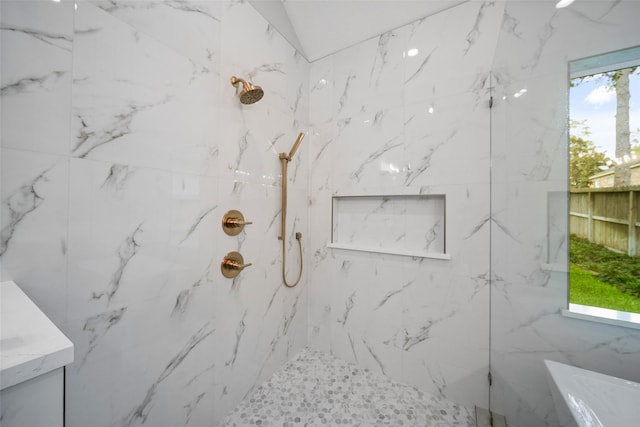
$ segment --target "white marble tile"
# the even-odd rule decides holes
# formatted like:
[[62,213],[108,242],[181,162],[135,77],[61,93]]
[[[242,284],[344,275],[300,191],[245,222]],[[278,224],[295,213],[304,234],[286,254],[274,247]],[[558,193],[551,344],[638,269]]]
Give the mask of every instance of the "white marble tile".
[[73,156],[131,165],[153,167],[189,173],[203,173],[214,168],[208,164],[216,161],[217,149],[215,136],[217,129],[215,102],[220,80],[206,68],[169,49],[155,40],[136,31],[90,3],[81,3],[76,11],[74,45],[73,122]]
[[[539,183],[518,183],[494,185],[494,205],[493,224],[497,225],[492,234],[492,246],[499,256],[492,260],[493,271],[496,276],[511,283],[521,284],[526,283],[532,286],[545,286],[551,276],[546,265],[551,264],[558,256],[562,257],[549,239],[557,215],[551,213],[550,198],[555,195],[566,182],[550,182],[543,185]],[[566,244],[566,232],[558,231],[557,244]]]
[[259,288],[255,280],[249,283],[245,280],[229,290],[227,295],[220,299],[216,310],[219,316],[225,319],[225,323],[220,326],[217,342],[218,350],[214,356],[216,364],[215,381],[221,392],[216,394],[216,398],[221,406],[221,415],[230,411],[255,385],[257,381],[268,376],[298,350],[298,345],[291,341],[292,335],[297,335],[298,325],[302,326],[302,330],[306,333],[305,321],[302,321],[304,300],[301,296],[302,286],[290,290],[278,284],[273,288],[269,289],[262,283]]
[[71,164],[69,251],[69,314],[75,318],[101,312],[135,301],[156,297],[162,293],[170,272],[168,245],[172,229],[172,214],[171,209],[174,187],[171,173],[157,170],[145,169],[75,158]]
[[[66,305],[67,273],[66,268],[68,248],[68,197],[67,188],[69,176],[69,167],[68,158],[20,150],[2,149],[2,165],[1,212],[2,224],[0,254],[2,280],[12,280],[19,284],[22,288],[55,324],[62,326],[66,318]],[[32,259],[37,259],[38,263],[33,263]]]
[[[174,425],[185,425],[189,417],[203,418],[212,417],[211,408],[206,405],[211,402],[212,365],[210,356],[214,348],[214,328],[208,323],[183,329],[181,336],[174,335],[173,339],[153,339],[125,348],[115,347],[107,350],[104,341],[101,346],[96,346],[91,358],[82,366],[76,365],[68,371],[66,384],[68,400],[67,421],[74,425],[85,425],[89,423],[99,426],[111,425],[114,419],[123,425],[138,425],[146,421],[159,425],[166,423]],[[121,319],[119,324],[111,326],[111,334],[136,325],[150,310],[150,306],[132,307]],[[108,334],[101,338],[106,339]]]
[[342,128],[338,139],[334,143],[334,149],[340,153],[335,165],[331,182],[333,188],[339,189],[341,194],[349,195],[358,194],[372,194],[391,193],[393,188],[400,186],[402,178],[402,172],[405,168],[403,146],[403,114],[400,108],[380,110],[373,113],[363,113],[344,121],[339,124]]
[[334,89],[335,81],[333,69],[333,57],[331,56],[317,60],[310,66],[309,75],[309,103],[314,106],[310,110],[309,123],[314,126],[318,126],[329,121],[333,118],[335,101],[334,96]]
[[[488,274],[480,274],[475,277],[464,277],[448,271],[432,272],[428,265],[421,265],[410,286],[402,293],[403,305],[412,308],[403,312],[403,325],[395,334],[387,339],[388,344],[403,350],[403,380],[427,390],[436,391],[457,401],[482,405],[487,398],[484,380],[488,371],[488,346],[487,339],[489,327],[489,288]],[[431,368],[426,370],[418,368],[421,363]],[[472,328],[469,324],[469,319],[474,319]]]
[[335,123],[331,122],[324,125],[311,127],[309,135],[310,139],[309,144],[308,160],[309,168],[309,185],[312,192],[311,197],[317,191],[325,191],[330,189],[332,172],[336,166],[336,157],[339,153],[338,148],[339,142],[339,136],[344,124],[343,122]]
[[[499,372],[495,370],[492,400],[492,407],[497,412],[503,414],[513,414],[510,419],[518,419],[519,425],[530,427],[543,425],[548,426],[560,426],[553,405],[551,394],[545,384],[545,389],[540,389],[528,386],[527,384],[507,383],[503,382]],[[543,378],[547,374],[543,371],[539,371],[538,377]],[[500,359],[495,359],[492,354],[492,360],[497,360],[500,364]]]
[[433,95],[438,96],[481,91],[487,87],[487,80],[499,31],[504,6],[504,2],[470,2],[416,22],[404,29],[408,34],[407,49],[418,49],[418,55],[405,58],[404,87],[404,102],[410,104],[422,101]]
[[310,333],[309,338],[309,345],[326,352],[330,351],[330,333],[332,312],[331,295],[331,288],[333,284],[332,275],[333,267],[336,262],[333,250],[325,246],[329,243],[331,224],[331,194],[327,192],[319,192],[310,206],[309,222],[313,225],[309,227],[309,237],[310,245],[307,250],[308,256],[307,269],[310,279],[308,293],[309,297],[308,302],[309,324]]
[[333,62],[333,113],[334,119],[342,119],[349,118],[355,115],[360,114],[364,111],[364,97],[368,88],[368,77],[367,72],[371,69],[376,53],[377,42],[373,39],[371,39],[338,53],[332,56]]
[[379,110],[399,107],[402,102],[402,89],[404,34],[396,31],[391,31],[339,52],[332,56],[333,60],[333,114],[335,119],[346,119],[362,114],[374,115]]
[[221,22],[224,1],[186,1],[182,2],[118,0],[114,1],[96,0],[88,0],[93,4],[132,26],[137,30],[156,39],[171,48],[215,72],[220,69],[221,29]]
[[176,284],[197,282],[212,259],[215,241],[211,236],[216,233],[222,234],[219,224],[223,209],[215,202],[216,183],[214,179],[79,159],[74,159],[72,163],[70,197],[70,204],[72,211],[69,234],[69,313],[75,317],[99,313],[128,303],[160,296]]
[[[281,165],[278,156],[280,152],[289,153],[299,133],[306,132],[305,128],[296,124],[291,118],[291,114],[272,109],[266,104],[252,106],[248,109],[241,105],[226,108],[222,113],[222,123],[238,123],[238,126],[226,127],[221,130],[221,136],[225,143],[220,145],[219,159],[220,167],[219,174],[222,179],[231,180],[239,184],[259,183],[264,186],[279,186],[281,182]],[[304,158],[309,140],[305,138],[301,144],[299,150],[288,165],[289,175],[291,184],[299,188],[306,185],[305,179],[306,175],[301,174],[300,179],[296,181],[298,168]],[[241,191],[241,187],[237,186],[234,191]]]
[[[409,186],[473,183],[489,182],[489,145],[490,137],[488,123],[490,114],[488,94],[479,95],[470,92],[459,95],[444,97],[434,97],[423,102],[405,107],[404,130],[405,143],[404,152],[406,168],[403,172],[403,184]],[[464,116],[458,113],[465,110]]]
[[567,117],[568,103],[567,98],[558,96],[550,99],[549,93],[567,93],[569,85],[565,68],[563,72],[549,74],[521,81],[513,81],[497,78],[498,87],[493,91],[494,106],[491,111],[496,123],[506,123],[492,134],[492,147],[493,163],[492,178],[494,182],[514,181],[537,181],[564,180],[568,179],[567,171],[568,155]]
[[45,153],[65,155],[69,153],[73,27],[73,2],[41,2],[3,1],[1,5],[0,32],[2,43],[0,74],[0,94],[2,134],[0,140],[2,147],[37,151]]
[[446,359],[427,358],[422,355],[417,355],[407,352],[402,359],[403,368],[405,377],[401,380],[419,389],[440,397],[447,396],[452,400],[464,405],[470,406],[477,405],[481,407],[488,407],[487,379],[486,360],[488,359],[487,352],[483,355],[475,352],[475,361],[482,360],[486,364],[479,369],[479,365],[463,366],[449,363]]
[[[75,425],[86,425],[95,416],[100,416],[98,425],[110,425],[114,419],[125,425],[137,425],[146,420],[158,425],[168,422],[172,424],[187,425],[187,419],[202,419],[212,417],[212,403],[213,364],[211,358],[215,344],[215,323],[211,315],[211,308],[215,300],[215,287],[208,271],[190,287],[187,295],[177,283],[166,287],[167,291],[160,297],[132,303],[70,322],[69,331],[77,345],[76,362],[69,368],[67,380],[68,421]],[[180,389],[179,397],[173,396]],[[86,394],[87,389],[95,391]]]

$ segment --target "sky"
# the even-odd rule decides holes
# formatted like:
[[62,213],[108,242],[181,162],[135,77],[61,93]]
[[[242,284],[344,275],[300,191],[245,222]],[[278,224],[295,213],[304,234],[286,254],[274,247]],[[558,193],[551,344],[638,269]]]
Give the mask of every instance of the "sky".
[[[615,159],[615,134],[616,96],[615,91],[606,87],[607,79],[588,78],[583,80],[580,84],[570,88],[570,120],[586,121],[585,123],[590,129],[591,134],[585,137],[578,129],[572,129],[571,134],[593,141],[599,151],[606,153],[611,159]],[[630,122],[631,138],[636,137],[640,140],[640,133],[633,133],[640,128],[640,66],[630,77]]]

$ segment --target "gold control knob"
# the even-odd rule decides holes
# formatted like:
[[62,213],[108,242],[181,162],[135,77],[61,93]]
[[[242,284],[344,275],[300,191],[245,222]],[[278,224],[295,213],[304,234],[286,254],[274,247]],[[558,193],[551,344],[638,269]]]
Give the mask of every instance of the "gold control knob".
[[237,210],[229,210],[223,217],[222,222],[222,226],[223,230],[227,235],[234,236],[238,234],[243,230],[244,226],[248,224],[253,224],[249,221],[245,221],[243,214]]
[[227,278],[233,278],[237,276],[244,268],[253,265],[250,263],[244,264],[244,260],[241,254],[238,252],[233,251],[226,254],[221,263],[221,271],[223,276]]

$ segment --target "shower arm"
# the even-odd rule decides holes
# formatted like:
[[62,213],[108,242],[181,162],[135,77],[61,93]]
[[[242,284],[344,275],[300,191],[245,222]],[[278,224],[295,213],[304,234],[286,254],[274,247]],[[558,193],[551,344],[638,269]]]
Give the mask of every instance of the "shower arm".
[[289,153],[279,153],[279,158],[281,162],[282,170],[282,196],[281,219],[281,233],[278,239],[282,241],[283,260],[282,261],[282,276],[284,284],[288,287],[293,287],[297,285],[301,279],[303,264],[302,254],[301,233],[297,232],[295,236],[298,242],[300,257],[300,267],[298,276],[296,280],[293,284],[288,284],[286,277],[286,242],[285,238],[286,234],[287,195],[287,187],[288,175],[287,177],[288,164],[297,150],[301,142],[304,137],[304,133],[301,132],[296,140]]

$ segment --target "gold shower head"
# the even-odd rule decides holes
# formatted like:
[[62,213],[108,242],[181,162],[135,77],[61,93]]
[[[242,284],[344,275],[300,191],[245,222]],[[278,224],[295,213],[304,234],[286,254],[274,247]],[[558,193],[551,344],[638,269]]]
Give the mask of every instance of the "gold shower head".
[[232,85],[237,88],[240,82],[243,86],[241,93],[239,95],[241,104],[252,104],[258,101],[263,97],[264,93],[263,89],[259,86],[255,85],[233,75],[230,80]]

